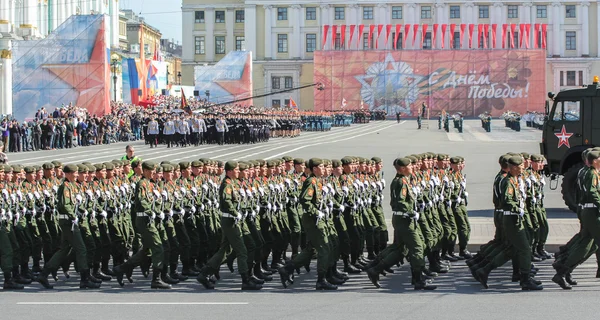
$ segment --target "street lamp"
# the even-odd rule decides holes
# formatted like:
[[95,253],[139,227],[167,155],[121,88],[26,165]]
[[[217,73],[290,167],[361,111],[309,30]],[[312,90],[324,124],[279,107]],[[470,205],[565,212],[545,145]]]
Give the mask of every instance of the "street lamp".
[[182,76],[180,71],[179,70],[177,75],[178,79],[178,84],[181,85],[181,76]]
[[119,60],[120,60],[120,56],[118,54],[114,53],[111,56],[111,64],[113,75],[113,96],[115,103],[117,100],[117,77],[116,73]]
[[210,90],[206,90],[205,93],[205,94],[207,97],[207,104],[209,102],[210,92]]

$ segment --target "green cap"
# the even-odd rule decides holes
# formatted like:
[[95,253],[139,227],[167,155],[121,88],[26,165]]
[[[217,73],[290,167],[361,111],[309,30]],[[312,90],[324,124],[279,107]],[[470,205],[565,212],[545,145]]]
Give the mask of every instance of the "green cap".
[[381,163],[382,161],[383,160],[379,157],[373,157],[370,159],[376,163]]
[[508,160],[508,164],[515,166],[519,166],[519,165],[523,164],[523,160],[522,156],[511,156]]
[[544,157],[541,155],[537,154],[533,154],[532,156],[531,154],[531,161],[537,162],[541,162],[544,161]]
[[142,169],[147,170],[152,170],[156,169],[156,163],[155,163],[151,161],[144,161],[142,164]]
[[293,161],[293,158],[290,156],[285,156],[281,158],[286,162],[290,162]]
[[526,152],[522,152],[521,154],[523,157],[523,158],[527,160],[530,159],[530,154]]
[[317,167],[322,164],[323,164],[323,161],[319,158],[311,158],[308,162],[308,166],[311,170],[315,167]]
[[349,165],[353,163],[353,159],[350,157],[344,157],[341,159],[342,165]]
[[42,166],[44,170],[53,170],[54,168],[54,164],[50,163],[44,163]]
[[191,166],[194,168],[203,167],[204,165],[205,164],[201,161],[197,160],[191,162]]
[[12,173],[13,171],[13,170],[12,166],[8,165],[4,165],[4,168],[3,169],[5,174],[8,173]]
[[140,166],[141,165],[141,161],[137,159],[131,162],[131,166],[132,168],[136,168]]
[[63,167],[63,164],[59,161],[55,161],[57,160],[51,162],[54,166],[55,168],[59,168]]
[[267,168],[272,168],[276,166],[277,166],[277,165],[276,161],[272,160],[268,160],[266,163]]
[[114,170],[114,165],[110,162],[105,162],[104,164],[105,168],[107,171]]
[[304,164],[304,159],[300,158],[296,158],[293,160],[295,165],[299,165]]
[[341,161],[337,159],[334,159],[331,161],[332,165],[333,168],[337,168],[341,166],[342,166],[342,162]]
[[588,162],[591,162],[599,158],[600,158],[600,151],[592,150],[587,154],[587,158]]
[[63,171],[66,173],[73,173],[78,171],[78,167],[76,165],[72,164],[65,165]]
[[35,172],[35,168],[32,166],[25,166],[24,171],[26,172],[24,173],[28,173],[30,174]]
[[99,163],[94,165],[96,171],[100,171],[107,168],[106,167],[103,163]]
[[190,162],[186,161],[184,161],[179,163],[179,168],[182,170],[188,169],[190,166]]
[[87,170],[89,170],[87,166],[83,164],[78,164],[77,166],[79,174],[80,173],[85,173],[89,171]]
[[235,161],[228,161],[225,165],[225,170],[228,171],[234,170],[237,166],[238,168],[238,163]]
[[239,166],[240,171],[246,170],[250,167],[247,166],[249,165],[243,162],[241,162],[240,161]]
[[412,160],[406,157],[402,157],[404,158],[398,158],[394,160],[394,166],[405,167],[410,165]]
[[[163,172],[163,166],[161,165],[157,165],[155,169],[157,173],[159,173]],[[164,164],[167,165],[169,164]]]
[[168,164],[164,164],[159,167],[161,167],[163,172],[173,172],[174,168],[172,165]]
[[456,157],[451,157],[450,160],[451,163],[454,164],[458,164],[462,161],[461,160],[460,158],[455,156]]

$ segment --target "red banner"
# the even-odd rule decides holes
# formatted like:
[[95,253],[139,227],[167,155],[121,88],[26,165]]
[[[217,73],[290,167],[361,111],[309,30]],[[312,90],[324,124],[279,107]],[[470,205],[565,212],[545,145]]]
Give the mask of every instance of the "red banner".
[[416,116],[422,103],[426,102],[436,115],[443,110],[449,113],[461,112],[464,116],[472,117],[488,111],[494,116],[500,116],[504,111],[511,110],[522,114],[528,111],[543,111],[545,96],[545,77],[546,59],[544,50],[438,50],[381,50],[377,51],[316,51],[314,57],[314,81],[324,83],[324,91],[314,90],[315,111],[340,109],[339,102],[346,98],[348,109],[358,109],[362,100],[368,110],[385,110],[389,115],[399,112]]
[[352,48],[352,41],[356,26],[353,24],[351,24],[349,30],[349,37],[348,48]]
[[404,30],[404,43],[403,48],[406,48],[407,40],[409,38],[410,24],[406,24]]
[[[447,28],[447,24],[442,24],[441,29],[441,48],[444,49],[445,45],[445,36]],[[451,46],[452,45],[448,46],[451,47]]]
[[387,48],[389,36],[391,32],[392,27],[393,26],[388,24],[389,25],[386,25],[385,43],[385,47]]
[[357,48],[360,49],[361,49],[361,39],[363,39],[364,27],[364,25],[360,23],[357,38]]
[[514,34],[516,31],[516,24],[511,24],[510,27],[510,44],[511,46],[509,47],[513,48],[515,47],[514,38]]
[[472,38],[474,30],[474,24],[469,24],[468,27],[469,46],[469,48],[472,48]]
[[521,48],[525,47],[525,41],[526,37],[525,32],[525,24],[520,24],[519,27],[519,33],[520,37],[519,42],[519,47]]
[[335,42],[337,35],[337,25],[332,25],[331,28],[332,37],[331,38],[331,49],[335,49]]
[[542,31],[541,40],[542,48],[546,48],[546,44],[547,28],[547,24],[542,24]]
[[492,48],[496,48],[496,40],[497,24],[492,24],[492,30],[491,42],[492,42],[490,47]]
[[507,32],[508,26],[507,24],[503,24],[502,27],[502,48],[506,48],[507,38]]
[[486,24],[484,26],[483,38],[484,44],[484,49],[486,49],[488,48],[489,30],[489,26],[490,25]]
[[393,45],[394,49],[398,49],[397,46],[398,39],[400,34],[402,24],[396,24],[395,32],[394,43]]
[[327,36],[329,29],[329,25],[323,25],[323,34],[322,45],[322,49],[325,49],[325,46],[327,42]]
[[538,36],[540,33],[541,29],[540,24],[535,24],[534,27],[535,34],[533,38],[534,42],[533,47],[535,49],[539,48],[540,44],[539,46],[538,40]]
[[341,47],[344,48],[346,48],[345,43],[346,25],[341,25],[340,38]]
[[467,25],[465,24],[460,24],[460,48],[462,48],[463,42],[463,38],[466,28]]
[[[432,48],[436,48],[436,35],[438,28],[439,24],[433,24],[432,37]],[[442,47],[443,49],[443,46]]]
[[419,24],[414,24],[413,27],[413,40],[412,45],[414,49],[415,47],[415,43],[417,35],[419,28]]
[[526,24],[525,26],[526,46],[527,50],[529,48],[530,40],[531,24]]
[[[456,24],[450,24],[450,43],[449,47],[455,49],[454,46],[454,35],[456,27]],[[460,46],[459,47],[460,49]]]
[[[422,48],[424,43],[424,42],[428,28],[428,24],[423,24],[422,29],[421,46]],[[433,42],[431,47],[432,49],[433,47]]]
[[479,23],[478,28],[477,42],[476,46],[479,47],[484,47],[485,45],[484,33],[483,32],[484,25],[480,24]]
[[378,47],[379,39],[383,29],[383,24],[382,26],[381,24],[377,26],[377,35],[375,41],[375,48],[377,49]]
[[368,48],[370,49],[374,48],[372,46],[372,38],[375,27],[375,25],[369,25],[368,42]]

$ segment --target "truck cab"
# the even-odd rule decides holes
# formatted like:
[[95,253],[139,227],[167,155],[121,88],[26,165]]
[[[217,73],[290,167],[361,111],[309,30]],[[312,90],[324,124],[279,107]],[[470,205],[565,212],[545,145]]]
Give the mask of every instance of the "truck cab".
[[551,106],[547,103],[546,109],[547,116],[543,127],[542,140],[540,144],[540,151],[547,161],[546,172],[554,181],[559,175],[563,175],[562,188],[563,199],[570,209],[576,210],[575,187],[577,173],[583,166],[581,155],[582,151],[588,148],[600,145],[600,90],[598,84],[598,77],[596,76],[592,85],[588,85],[579,89],[566,90],[555,94],[549,93],[548,95],[551,100]]

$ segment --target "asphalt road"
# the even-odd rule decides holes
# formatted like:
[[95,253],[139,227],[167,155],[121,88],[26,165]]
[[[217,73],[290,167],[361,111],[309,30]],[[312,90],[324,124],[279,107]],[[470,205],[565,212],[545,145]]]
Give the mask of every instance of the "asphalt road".
[[[175,286],[170,292],[157,292],[149,289],[149,281],[136,272],[133,283],[121,288],[113,281],[105,283],[98,291],[79,291],[77,276],[66,282],[62,276],[53,291],[41,290],[38,284],[29,285],[23,292],[0,292],[0,319],[27,319],[40,316],[44,319],[74,319],[83,317],[87,320],[106,319],[189,319],[193,318],[226,319],[344,319],[379,318],[408,319],[413,318],[484,319],[594,319],[599,311],[600,279],[595,279],[596,265],[593,258],[573,273],[580,284],[567,293],[549,280],[554,272],[549,262],[538,263],[541,270],[538,277],[546,287],[542,292],[522,292],[516,283],[510,282],[510,265],[493,272],[490,281],[490,289],[486,290],[473,280],[464,263],[455,263],[450,273],[439,277],[435,282],[439,287],[435,292],[414,292],[410,285],[409,270],[406,264],[382,280],[383,289],[375,289],[364,274],[355,276],[337,292],[314,292],[315,272],[300,275],[291,289],[282,289],[277,277],[260,292],[240,292],[240,277],[222,268],[222,278],[214,292],[208,292],[192,279]],[[491,183],[498,169],[497,160],[500,154],[511,151],[537,153],[541,132],[527,128],[518,133],[505,129],[500,121],[495,121],[491,133],[485,133],[479,126],[479,121],[465,121],[465,133],[438,131],[436,121],[431,122],[431,130],[417,130],[415,121],[398,123],[387,121],[335,129],[326,133],[304,133],[299,138],[275,139],[266,144],[192,147],[169,149],[163,146],[153,150],[141,143],[134,143],[137,155],[146,160],[164,160],[179,161],[208,157],[222,160],[268,158],[283,156],[337,158],[347,155],[378,156],[384,160],[386,181],[391,181],[394,174],[391,164],[395,157],[429,151],[465,156],[469,198],[469,213],[471,217],[491,217]],[[9,154],[10,163],[41,163],[56,159],[66,163],[109,161],[124,154],[125,143],[113,145],[62,150]],[[572,219],[573,215],[565,209],[558,191],[547,190],[546,202],[551,219]],[[386,207],[386,216],[391,217],[391,211]]]

